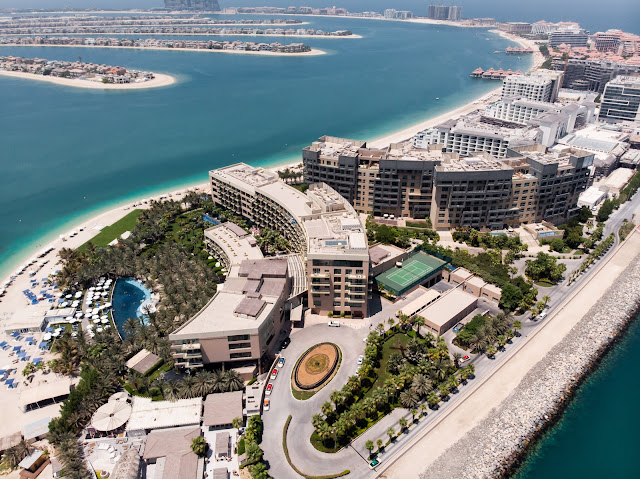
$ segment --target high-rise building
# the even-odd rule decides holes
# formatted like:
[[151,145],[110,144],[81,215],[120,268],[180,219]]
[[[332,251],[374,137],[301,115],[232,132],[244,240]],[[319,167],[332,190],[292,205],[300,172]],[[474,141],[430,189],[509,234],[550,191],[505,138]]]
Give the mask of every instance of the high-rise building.
[[462,12],[462,6],[432,5],[429,5],[428,10],[428,18],[438,20],[460,21]]
[[218,0],[165,0],[165,8],[171,9],[182,10],[189,10],[212,11],[220,11]]
[[558,71],[538,71],[529,75],[509,75],[504,81],[502,91],[502,98],[515,97],[521,97],[540,102],[555,102],[562,84],[562,73]]
[[588,45],[589,35],[587,31],[580,29],[570,28],[572,29],[559,29],[549,34],[549,45],[552,47],[557,47],[563,44],[572,46],[573,47],[585,47]]
[[476,151],[464,157],[454,152],[444,152],[441,145],[425,145],[422,149],[409,143],[393,144],[385,149],[369,149],[361,142],[330,137],[323,137],[303,150],[305,181],[312,182],[323,177],[334,188],[345,187],[346,180],[336,181],[330,172],[327,176],[323,170],[333,168],[346,144],[358,144],[363,146],[349,153],[355,160],[355,174],[350,177],[349,190],[354,192],[352,203],[357,212],[379,216],[386,214],[419,219],[429,218],[436,229],[443,229],[466,226],[482,229],[496,229],[545,220],[561,223],[576,213],[578,194],[585,190],[589,180],[589,168],[594,155],[570,148],[557,152],[548,152],[545,146],[513,141],[512,146],[506,145],[502,159],[483,151]]
[[302,258],[307,267],[308,303],[314,314],[350,314],[353,318],[367,317],[367,301],[369,289],[369,257],[365,227],[353,207],[334,189],[323,183],[312,184],[305,194],[282,182],[275,173],[243,164],[237,164],[209,172],[214,202],[249,219],[261,228],[270,228],[280,232]]
[[620,76],[606,84],[602,98],[599,116],[599,120],[607,122],[633,121],[640,121],[640,77]]
[[384,12],[384,17],[388,19],[396,19],[403,20],[413,18],[413,13],[410,11],[400,11],[393,9],[386,9]]
[[522,34],[528,34],[532,32],[532,24],[524,22],[507,22],[498,24],[498,29],[507,33]]
[[589,60],[569,59],[565,66],[565,60],[557,60],[553,62],[553,66],[554,70],[565,70],[563,83],[563,87],[579,90],[586,90],[599,93],[603,93],[606,84],[618,76],[625,75],[632,75],[640,73],[640,65],[632,65],[602,60]]
[[592,45],[597,51],[608,52],[618,52],[621,44],[621,40],[623,32],[620,30],[614,30],[610,29],[605,32],[598,32],[591,36]]

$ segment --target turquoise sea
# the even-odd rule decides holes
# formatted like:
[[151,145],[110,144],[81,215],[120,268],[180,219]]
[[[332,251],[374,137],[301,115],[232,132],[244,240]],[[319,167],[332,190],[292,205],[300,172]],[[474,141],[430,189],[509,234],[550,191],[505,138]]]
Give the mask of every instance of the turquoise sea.
[[[325,49],[329,54],[315,57],[269,57],[215,53],[44,47],[0,47],[0,55],[14,55],[102,63],[173,74],[180,82],[167,88],[121,92],[88,90],[0,76],[0,162],[3,180],[0,195],[0,278],[9,274],[25,257],[75,224],[117,204],[176,187],[206,181],[208,170],[239,161],[256,165],[269,165],[300,160],[302,148],[324,134],[369,140],[445,112],[499,86],[496,82],[470,79],[469,73],[478,66],[527,70],[532,59],[493,54],[510,43],[484,30],[363,20],[303,17],[310,27],[326,30],[351,29],[364,39],[304,39],[310,46]],[[271,41],[291,42],[291,38],[271,37]]]
[[515,479],[603,478],[629,479],[640,477],[640,465],[637,458],[638,444],[637,432],[640,428],[640,414],[637,407],[637,399],[640,389],[633,366],[640,352],[640,323],[637,318],[623,339],[607,354],[599,367],[579,389],[575,397],[557,425],[548,432],[531,452],[518,473],[514,475]]

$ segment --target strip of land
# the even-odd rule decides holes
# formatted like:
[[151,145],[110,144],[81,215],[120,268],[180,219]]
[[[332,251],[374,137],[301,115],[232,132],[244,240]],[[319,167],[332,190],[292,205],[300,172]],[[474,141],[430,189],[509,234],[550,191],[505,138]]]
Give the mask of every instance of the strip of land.
[[66,45],[32,44],[0,44],[0,47],[10,46],[13,47],[47,47],[70,48],[101,48],[124,49],[147,50],[172,51],[177,52],[183,51],[194,52],[212,52],[221,53],[242,54],[272,56],[283,56],[287,57],[306,56],[314,56],[327,54],[324,50],[314,49],[304,52],[296,52],[288,53],[284,52],[262,51],[243,50],[221,49],[207,49],[185,48],[151,47],[123,46],[116,46],[98,45],[94,46],[88,45]]
[[30,73],[9,71],[0,70],[0,75],[7,77],[24,79],[42,81],[67,86],[81,88],[107,90],[132,90],[152,88],[165,87],[173,84],[176,82],[175,78],[169,75],[161,74],[155,74],[153,79],[142,82],[116,84],[112,83],[105,83],[83,79],[70,79],[47,75],[38,75]]

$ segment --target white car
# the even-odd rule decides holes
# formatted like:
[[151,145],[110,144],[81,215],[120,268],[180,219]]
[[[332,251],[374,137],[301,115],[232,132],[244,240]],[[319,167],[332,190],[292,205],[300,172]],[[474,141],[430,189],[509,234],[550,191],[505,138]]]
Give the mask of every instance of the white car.
[[336,321],[329,321],[328,324],[329,327],[340,327],[340,322]]
[[539,320],[544,320],[547,315],[547,311],[543,311],[538,315],[536,319]]
[[357,359],[357,363],[358,365],[362,365],[363,363],[364,357],[363,355],[359,355]]

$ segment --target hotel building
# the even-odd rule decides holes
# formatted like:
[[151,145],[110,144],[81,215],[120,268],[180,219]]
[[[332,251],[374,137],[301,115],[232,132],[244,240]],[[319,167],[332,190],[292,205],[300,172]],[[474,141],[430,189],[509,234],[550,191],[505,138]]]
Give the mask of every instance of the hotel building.
[[365,227],[350,203],[336,190],[323,183],[312,184],[305,194],[287,185],[279,179],[276,173],[244,164],[238,164],[209,172],[214,201],[224,207],[244,216],[261,228],[268,227],[276,230],[283,234],[301,256],[306,265],[309,306],[313,313],[324,314],[331,312],[336,315],[349,314],[354,317],[366,317],[369,286],[369,259]]
[[[611,81],[618,76],[639,74],[640,70],[640,65],[632,65],[602,60],[587,60],[569,59],[566,65],[566,70],[564,76],[563,87],[578,90],[586,90],[602,94],[607,83]],[[555,60],[553,63],[554,70],[565,70],[565,60]]]
[[[571,148],[549,153],[543,145],[537,144],[505,146],[501,158],[486,152],[472,152],[469,158],[455,152],[446,152],[441,145],[426,144],[422,149],[411,143],[395,144],[385,149],[368,149],[365,142],[331,137],[321,137],[318,141],[303,149],[305,182],[314,182],[321,178],[331,186],[351,193],[350,200],[358,212],[380,216],[385,214],[420,219],[429,218],[436,230],[467,226],[485,230],[539,221],[563,222],[576,213],[577,196],[587,187],[589,180],[589,167],[593,161],[593,155]],[[331,174],[347,151],[350,161],[347,167],[352,171],[348,177],[339,177]]]
[[599,121],[612,122],[630,121],[628,122],[640,121],[640,77],[620,76],[606,84],[604,91],[600,108]]
[[552,103],[556,101],[562,84],[562,73],[557,71],[539,71],[529,75],[511,75],[505,78],[502,89],[502,98],[515,97],[520,97],[535,101]]
[[553,48],[557,47],[563,44],[572,46],[573,47],[585,47],[588,45],[589,37],[589,33],[582,29],[569,28],[567,29],[561,29],[554,31],[549,34],[549,45]]

